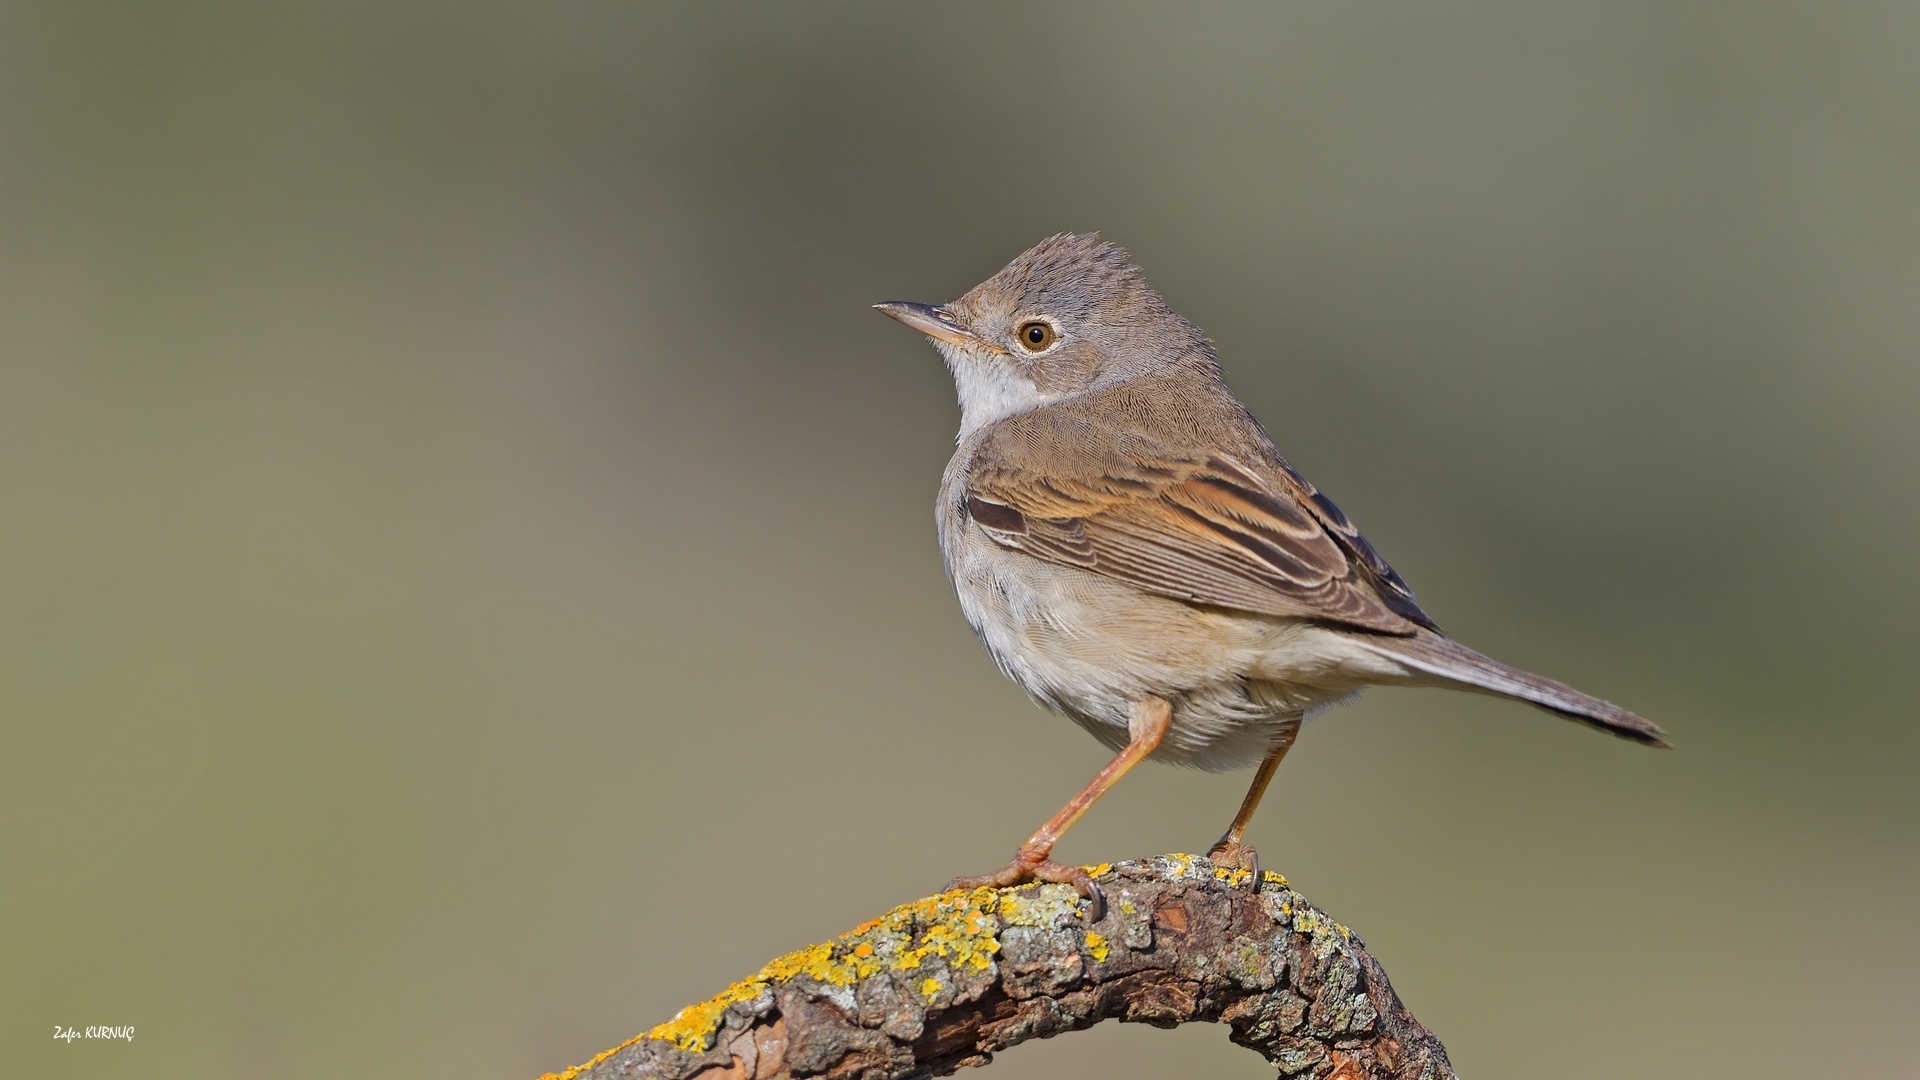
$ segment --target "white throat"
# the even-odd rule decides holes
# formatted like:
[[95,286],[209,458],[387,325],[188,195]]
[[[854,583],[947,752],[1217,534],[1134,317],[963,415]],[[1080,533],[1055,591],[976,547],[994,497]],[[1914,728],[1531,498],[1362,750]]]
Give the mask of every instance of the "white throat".
[[1045,394],[1031,381],[1021,376],[1004,362],[981,356],[973,351],[936,341],[937,346],[954,377],[961,411],[960,440],[979,429],[1006,417],[1038,407],[1054,399],[1054,395]]

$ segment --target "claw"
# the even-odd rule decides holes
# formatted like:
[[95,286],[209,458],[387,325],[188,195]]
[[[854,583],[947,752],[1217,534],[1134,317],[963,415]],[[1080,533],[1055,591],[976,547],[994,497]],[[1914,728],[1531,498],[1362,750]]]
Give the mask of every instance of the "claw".
[[1070,884],[1089,901],[1089,922],[1099,921],[1104,911],[1104,895],[1084,869],[1061,865],[1043,857],[1036,859],[1023,849],[1005,868],[988,875],[956,878],[947,886],[948,890],[968,890],[984,886],[1003,888],[1031,881]]
[[1237,868],[1250,872],[1253,888],[1257,890],[1262,879],[1257,852],[1253,845],[1234,841],[1224,837],[1209,850],[1208,858],[1216,867]]

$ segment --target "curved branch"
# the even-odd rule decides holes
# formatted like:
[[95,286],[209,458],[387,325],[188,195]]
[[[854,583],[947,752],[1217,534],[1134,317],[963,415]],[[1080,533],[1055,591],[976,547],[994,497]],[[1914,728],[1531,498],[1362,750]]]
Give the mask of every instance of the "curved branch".
[[1173,855],[1088,869],[1105,893],[1107,908],[1098,923],[1085,923],[1086,904],[1069,885],[1037,885],[952,892],[902,906],[834,940],[776,959],[751,978],[578,1067],[542,1080],[767,1080],[812,1076],[894,1080],[941,1075],[990,1061],[993,1053],[1032,1038],[1085,1028],[1109,1018],[1168,1027],[1195,1020],[1228,1024],[1232,1041],[1259,1051],[1287,1077],[1302,1080],[1451,1080],[1455,1077],[1440,1041],[1408,1013],[1362,942],[1270,872],[1256,885],[1245,870],[1216,869],[1205,858]]

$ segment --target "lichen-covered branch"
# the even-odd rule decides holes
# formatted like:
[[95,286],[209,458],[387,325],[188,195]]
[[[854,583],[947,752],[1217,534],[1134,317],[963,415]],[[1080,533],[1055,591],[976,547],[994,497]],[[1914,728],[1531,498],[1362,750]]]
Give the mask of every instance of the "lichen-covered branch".
[[586,1063],[542,1080],[755,1080],[815,1076],[888,1080],[945,1075],[1029,1039],[1082,1029],[1109,1018],[1169,1027],[1192,1021],[1226,1023],[1233,1041],[1261,1052],[1289,1080],[1449,1080],[1455,1076],[1440,1041],[1410,1016],[1361,942],[1270,872],[1256,885],[1245,870],[1216,869],[1204,858],[1175,855],[1088,869],[1107,897],[1102,919],[1088,926],[1085,903],[1069,885],[1039,885],[951,892],[897,908],[833,941],[778,958],[751,978]]

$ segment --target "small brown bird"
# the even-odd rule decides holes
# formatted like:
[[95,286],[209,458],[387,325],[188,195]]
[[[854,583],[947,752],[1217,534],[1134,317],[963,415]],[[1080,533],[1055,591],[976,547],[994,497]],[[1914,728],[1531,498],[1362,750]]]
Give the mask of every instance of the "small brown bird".
[[1657,725],[1562,684],[1503,665],[1450,640],[1415,602],[1413,592],[1331,501],[1291,468],[1256,420],[1225,386],[1211,344],[1198,328],[1172,312],[1120,249],[1089,234],[1048,237],[950,305],[886,302],[875,308],[930,337],[956,379],[961,412],[958,446],[943,476],[936,512],[941,547],[965,616],[1003,671],[1043,705],[1065,714],[1119,754],[1077,796],[1026,841],[1007,868],[953,887],[1038,880],[1074,883],[1100,909],[1100,895],[1084,871],[1049,860],[1057,839],[1131,767],[1146,757],[1217,771],[1259,764],[1241,809],[1210,853],[1213,862],[1258,872],[1257,854],[1243,837],[1250,818],[1306,715],[1373,685],[1442,686],[1517,699],[1623,738],[1664,747]]

